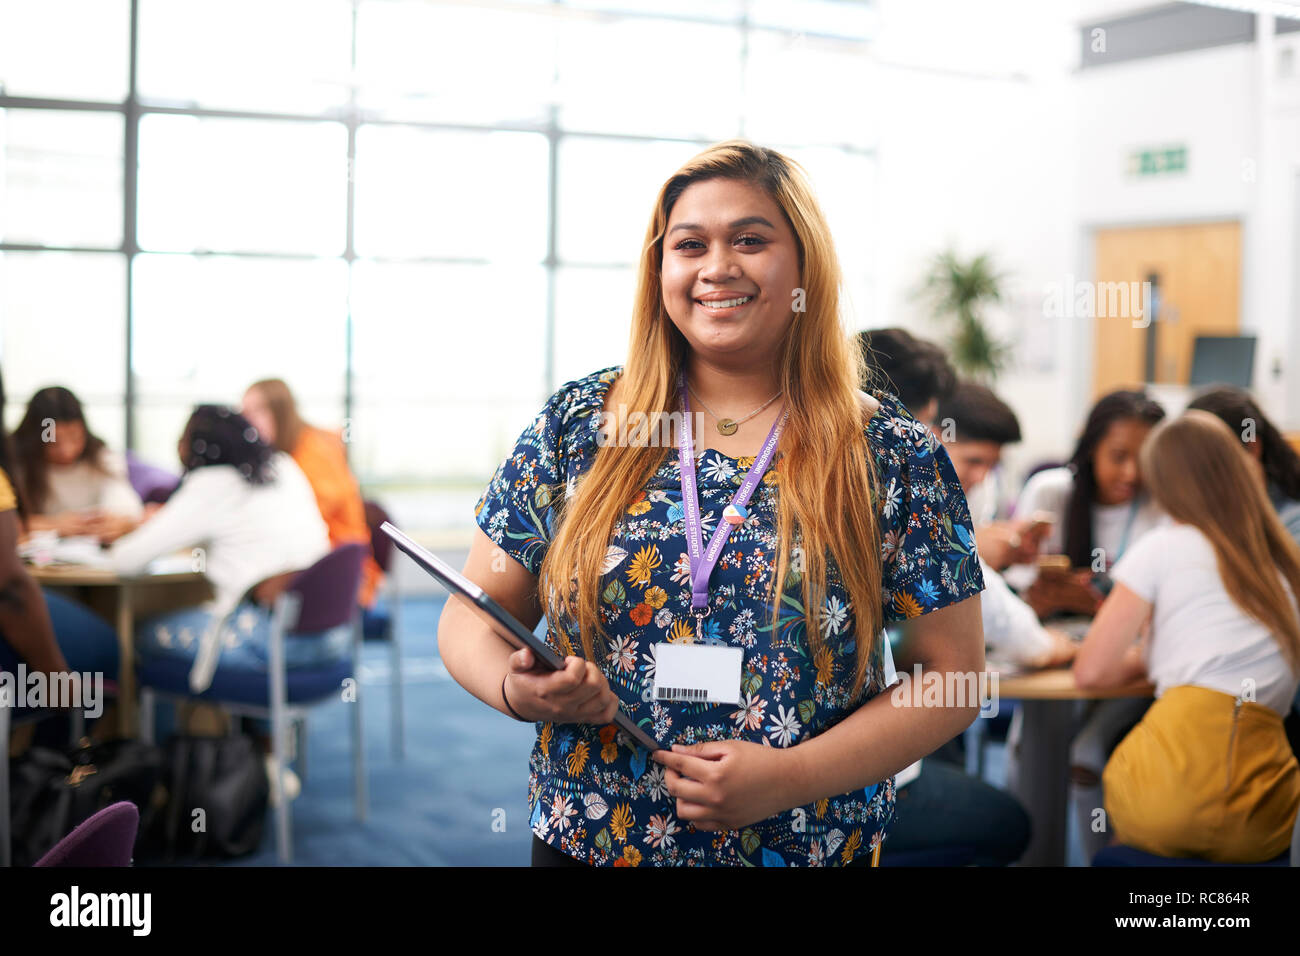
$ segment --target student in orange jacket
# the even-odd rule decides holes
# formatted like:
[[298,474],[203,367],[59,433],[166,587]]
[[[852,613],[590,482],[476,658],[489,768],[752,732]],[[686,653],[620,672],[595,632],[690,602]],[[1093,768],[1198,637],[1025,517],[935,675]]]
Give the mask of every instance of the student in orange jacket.
[[[338,434],[308,424],[300,417],[293,394],[282,379],[268,379],[253,383],[245,393],[241,411],[270,445],[291,455],[311,484],[322,516],[328,528],[331,548],[353,541],[370,545],[370,535],[359,485],[348,464],[343,443]],[[376,591],[382,580],[382,573],[372,554],[366,558],[359,598],[361,604],[369,609],[373,604]]]

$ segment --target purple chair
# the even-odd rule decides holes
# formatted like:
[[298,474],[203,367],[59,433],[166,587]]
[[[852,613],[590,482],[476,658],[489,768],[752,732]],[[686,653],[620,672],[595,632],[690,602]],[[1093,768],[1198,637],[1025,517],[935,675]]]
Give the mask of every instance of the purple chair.
[[[268,673],[264,676],[250,672],[228,673],[218,664],[209,689],[196,696],[189,690],[189,662],[179,669],[165,661],[151,663],[139,669],[141,736],[152,743],[155,695],[215,702],[230,713],[270,720],[272,727],[272,754],[276,773],[280,778],[279,793],[284,794],[284,770],[287,764],[289,723],[303,725],[312,706],[339,701],[343,680],[358,679],[361,638],[358,597],[367,547],[359,542],[339,546],[309,568],[297,574],[274,603],[271,620]],[[344,628],[351,637],[352,654],[349,660],[314,667],[286,668],[284,649],[285,636],[324,636]],[[367,797],[362,728],[362,704],[359,693],[351,704],[355,804],[358,821],[365,820]],[[275,809],[277,850],[280,862],[289,863],[292,855],[289,800],[281,799]]]
[[80,824],[37,861],[35,867],[56,868],[125,867],[130,866],[139,823],[139,810],[130,801],[122,801],[104,808]]
[[180,479],[177,475],[164,469],[144,462],[133,453],[128,451],[126,455],[129,482],[143,503],[164,503],[179,484]]

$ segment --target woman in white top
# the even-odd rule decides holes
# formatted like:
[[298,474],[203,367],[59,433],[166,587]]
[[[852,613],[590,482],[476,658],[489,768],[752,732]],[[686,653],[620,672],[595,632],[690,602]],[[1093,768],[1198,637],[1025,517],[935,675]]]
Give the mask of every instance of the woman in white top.
[[109,450],[103,441],[89,430],[80,400],[69,390],[58,386],[41,389],[33,395],[25,414],[13,436],[16,480],[29,514],[28,530],[54,529],[63,536],[89,534],[110,542],[133,529],[141,520],[144,506],[128,480],[125,459]]
[[[1074,664],[1076,682],[1084,689],[1108,689],[1146,674],[1156,685],[1157,700],[1112,755],[1102,778],[1110,833],[1118,842],[1161,855],[1246,863],[1273,859],[1288,848],[1300,801],[1300,772],[1282,723],[1300,682],[1300,621],[1294,596],[1300,592],[1300,550],[1279,521],[1259,474],[1251,468],[1235,435],[1215,415],[1191,411],[1157,428],[1142,449],[1142,465],[1152,492],[1173,521],[1141,538],[1113,568],[1114,587],[1093,624]],[[1137,640],[1150,627],[1145,649]]]
[[[1003,575],[1041,618],[1061,613],[1095,615],[1109,585],[1108,572],[1131,546],[1162,519],[1161,512],[1144,488],[1139,459],[1140,447],[1154,425],[1165,416],[1162,408],[1139,391],[1120,390],[1103,396],[1091,409],[1067,465],[1038,473],[1027,482],[1016,504],[1016,517],[1049,514],[1053,519],[1041,549],[1044,554],[1063,554],[1069,557],[1070,569],[1041,570],[1029,564],[1008,568]],[[1109,754],[1122,735],[1140,719],[1148,703],[1139,699],[1115,699],[1087,702],[1081,711],[1070,754],[1072,804],[1076,810],[1076,829],[1085,853],[1089,858],[1104,845],[1104,836],[1093,832],[1091,812],[1101,801],[1100,776]],[[1021,729],[1017,719],[1008,738],[1018,742]]]
[[1043,553],[1068,555],[1073,573],[1047,574],[1027,565],[1008,569],[1005,576],[1042,618],[1059,611],[1093,615],[1105,594],[1106,574],[1126,549],[1160,521],[1160,511],[1144,488],[1137,455],[1150,429],[1165,416],[1162,408],[1139,391],[1116,391],[1101,398],[1092,408],[1072,456],[1065,466],[1037,473],[1026,484],[1016,504],[1017,517],[1047,512],[1055,519],[1042,547]]
[[[180,486],[158,512],[135,531],[118,540],[107,554],[120,573],[138,573],[155,558],[188,551],[214,587],[214,599],[206,605],[169,613],[143,621],[137,628],[137,648],[143,665],[163,658],[175,665],[193,662],[206,638],[210,643],[222,618],[230,617],[221,642],[220,667],[266,671],[269,609],[248,599],[248,592],[263,581],[309,567],[330,551],[328,534],[308,482],[291,458],[270,448],[246,419],[227,408],[208,405],[197,408],[188,422],[179,447],[184,473]],[[286,663],[292,667],[342,657],[347,653],[346,634],[322,641],[315,638],[291,639],[286,644]],[[204,690],[211,674],[200,677],[192,673],[191,689]]]

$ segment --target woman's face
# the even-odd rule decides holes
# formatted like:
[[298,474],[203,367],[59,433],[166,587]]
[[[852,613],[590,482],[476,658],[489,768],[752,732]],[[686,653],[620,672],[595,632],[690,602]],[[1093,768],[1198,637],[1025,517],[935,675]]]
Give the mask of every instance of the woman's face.
[[1112,423],[1103,435],[1095,450],[1093,458],[1094,477],[1099,503],[1105,505],[1121,504],[1130,501],[1141,488],[1141,479],[1138,462],[1139,451],[1152,426],[1140,421],[1131,419],[1121,419]]
[[258,389],[250,388],[245,394],[241,408],[241,413],[258,432],[262,438],[268,445],[273,445],[275,441],[275,421],[270,409]]
[[67,465],[76,462],[85,450],[87,435],[84,423],[77,421],[56,421],[53,430],[53,441],[45,445],[46,462],[56,465]]
[[715,179],[692,184],[680,195],[671,212],[662,245],[661,277],[664,306],[672,321],[698,355],[731,365],[770,361],[794,316],[792,306],[800,278],[798,250],[795,236],[780,207],[762,189],[738,180]]

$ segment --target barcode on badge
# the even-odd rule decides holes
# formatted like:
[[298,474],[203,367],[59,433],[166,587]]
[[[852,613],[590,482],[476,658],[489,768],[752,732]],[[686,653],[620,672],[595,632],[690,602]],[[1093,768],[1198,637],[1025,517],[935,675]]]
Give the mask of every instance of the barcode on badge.
[[655,699],[692,702],[707,702],[707,690],[698,688],[674,687],[655,687]]

